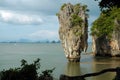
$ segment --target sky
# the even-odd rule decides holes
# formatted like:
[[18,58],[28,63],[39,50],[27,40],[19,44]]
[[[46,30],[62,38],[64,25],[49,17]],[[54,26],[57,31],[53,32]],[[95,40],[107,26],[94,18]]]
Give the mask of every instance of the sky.
[[[99,3],[93,0],[0,0],[0,42],[7,41],[34,41],[41,41],[48,40],[50,41],[55,40],[55,41],[59,40],[58,30],[59,28],[59,24],[58,19],[56,15],[56,13],[58,13],[62,4],[67,3],[73,3],[71,4],[81,3],[87,5],[89,10],[90,10],[89,15],[89,20],[88,18],[89,26],[89,32],[92,22],[97,18],[98,18],[100,11],[98,4]],[[89,42],[91,41],[91,37],[89,36],[88,40]]]

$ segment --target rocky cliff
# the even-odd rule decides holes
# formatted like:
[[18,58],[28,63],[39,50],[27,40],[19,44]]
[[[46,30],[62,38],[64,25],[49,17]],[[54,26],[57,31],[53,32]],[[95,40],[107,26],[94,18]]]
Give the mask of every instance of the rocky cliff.
[[80,61],[80,54],[82,51],[86,51],[88,44],[87,45],[88,31],[88,24],[86,10],[87,12],[87,6],[85,5],[83,6],[79,4],[73,5],[69,3],[67,4],[63,4],[63,5],[60,10],[58,14],[57,12],[57,14],[59,21],[59,26],[60,24],[59,31],[59,35],[62,45],[64,49],[65,55],[68,60],[73,62],[76,61],[74,62]]
[[106,12],[108,13],[101,13],[100,17],[94,22],[92,28],[91,27],[92,35],[93,44],[92,48],[95,55],[96,56],[120,56],[120,8],[118,9],[119,8],[116,8],[112,9],[113,10]]

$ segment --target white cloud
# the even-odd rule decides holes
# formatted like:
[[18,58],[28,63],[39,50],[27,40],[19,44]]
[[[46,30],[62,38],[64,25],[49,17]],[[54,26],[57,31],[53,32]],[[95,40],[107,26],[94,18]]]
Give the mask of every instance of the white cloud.
[[4,10],[0,10],[0,21],[9,23],[18,24],[26,24],[24,25],[31,24],[41,24],[42,23],[42,19],[41,18],[37,16],[24,14],[20,13],[16,13],[12,11]]
[[[92,26],[91,25],[91,23],[98,17],[99,13],[99,9],[98,2],[97,2],[93,0],[58,0],[60,1],[56,0],[0,0],[0,22],[10,23],[15,24],[16,24],[18,25],[11,25],[14,27],[19,25],[17,24],[23,24],[22,26],[26,26],[27,23],[29,27],[24,27],[24,29],[20,29],[17,27],[15,27],[18,32],[23,32],[20,34],[24,35],[31,34],[28,37],[29,38],[36,40],[58,39],[58,34],[57,29],[58,31],[59,23],[57,17],[55,17],[55,14],[58,13],[59,10],[63,3],[69,3],[69,2],[73,4],[80,3],[88,5],[89,10],[90,8],[89,17],[90,15],[89,22],[89,26]],[[0,23],[0,26],[6,26],[7,30],[1,31],[0,32],[6,32],[6,35],[11,29],[10,24],[6,25]],[[31,25],[34,24],[41,24],[42,22],[42,25]],[[39,30],[41,30],[36,32],[33,31]],[[32,32],[34,32],[35,33],[29,34]],[[90,31],[90,27],[89,27],[89,31]],[[13,34],[14,36],[17,34]],[[57,31],[54,31],[55,29]],[[52,29],[53,31],[51,31]],[[2,33],[1,35],[3,35]],[[27,33],[28,32],[30,33]],[[18,37],[18,34],[17,35]],[[16,37],[15,38],[16,40]]]
[[58,31],[48,30],[40,30],[38,31],[37,31],[29,35],[29,37],[33,40],[52,40],[50,41],[54,40],[58,40],[59,39],[58,36]]
[[[58,0],[60,1],[54,0],[0,0],[0,7],[4,9],[13,10],[28,11],[41,13],[49,15],[52,15],[50,14],[54,15],[58,12],[63,3],[69,3],[69,2],[73,4],[80,3],[88,5],[88,7],[92,10],[90,11],[94,12],[96,9],[99,9],[97,5],[98,5],[98,2],[97,2],[93,0]],[[91,13],[93,14],[95,13],[93,13]]]

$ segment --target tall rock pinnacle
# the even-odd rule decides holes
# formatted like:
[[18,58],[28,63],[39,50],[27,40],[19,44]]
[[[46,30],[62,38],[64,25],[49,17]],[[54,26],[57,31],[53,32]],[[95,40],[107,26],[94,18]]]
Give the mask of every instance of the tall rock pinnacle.
[[85,5],[83,6],[80,4],[73,5],[69,3],[67,4],[63,4],[63,5],[60,10],[58,14],[57,12],[57,14],[59,21],[59,26],[60,24],[59,31],[59,35],[62,45],[63,46],[66,58],[71,62],[79,62],[80,60],[80,54],[82,51],[86,51],[88,44],[87,45],[88,31],[88,23],[87,19],[88,15],[86,14],[87,8],[87,6]]

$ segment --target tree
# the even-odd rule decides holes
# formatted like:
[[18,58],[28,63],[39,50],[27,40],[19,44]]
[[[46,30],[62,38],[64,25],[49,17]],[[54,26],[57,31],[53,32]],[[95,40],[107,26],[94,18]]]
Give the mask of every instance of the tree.
[[[99,4],[101,11],[108,9],[112,9],[110,8],[115,7],[119,8],[120,6],[120,0],[100,0],[100,1]],[[95,1],[99,1],[99,0],[95,0]]]
[[13,68],[8,69],[10,70],[4,70],[0,72],[0,80],[53,80],[53,78],[52,73],[55,68],[48,70],[42,71],[42,74],[40,74],[40,77],[37,70],[40,69],[40,60],[38,57],[38,59],[33,62],[34,63],[28,64],[26,60],[22,59],[24,60],[21,60],[21,67],[13,69]]

